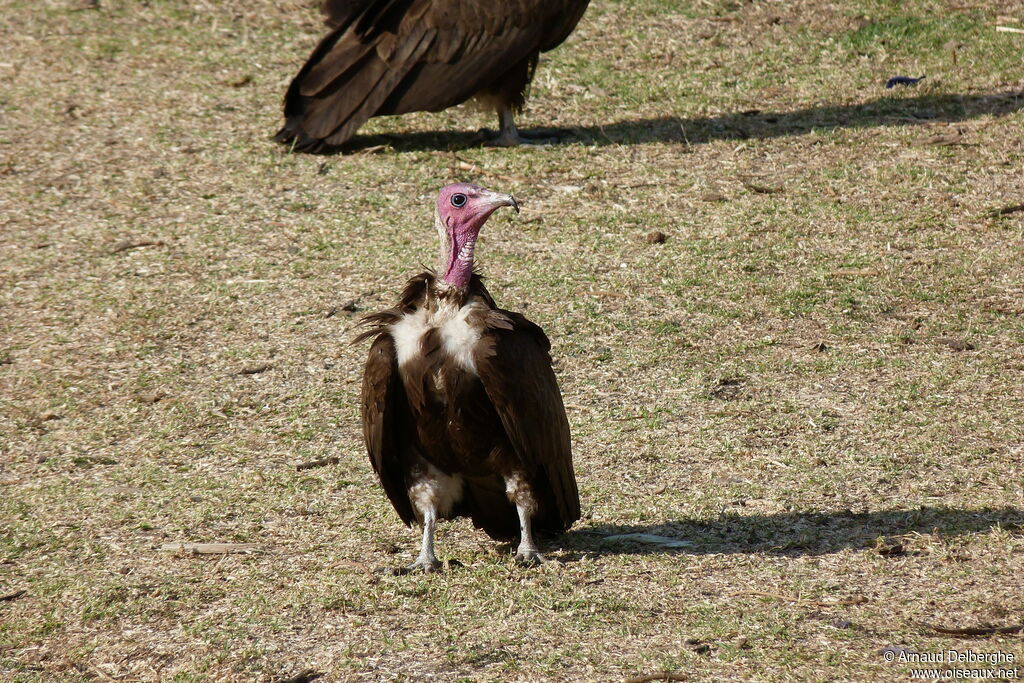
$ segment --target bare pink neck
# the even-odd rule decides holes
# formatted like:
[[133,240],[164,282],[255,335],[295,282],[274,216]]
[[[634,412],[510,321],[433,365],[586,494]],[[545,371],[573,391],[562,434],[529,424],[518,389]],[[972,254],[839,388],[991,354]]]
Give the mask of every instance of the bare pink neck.
[[438,229],[441,242],[441,281],[451,286],[463,289],[468,287],[473,275],[475,246],[479,228],[458,226],[450,231],[443,226],[439,224]]

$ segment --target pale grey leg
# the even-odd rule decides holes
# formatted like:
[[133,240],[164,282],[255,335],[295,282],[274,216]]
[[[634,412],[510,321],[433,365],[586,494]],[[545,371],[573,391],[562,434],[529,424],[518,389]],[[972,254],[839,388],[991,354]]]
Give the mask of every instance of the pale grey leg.
[[518,563],[529,566],[540,564],[547,561],[540,552],[533,537],[531,526],[532,506],[528,507],[521,504],[516,505],[520,523],[521,538],[515,558]]
[[441,569],[441,563],[436,559],[434,548],[434,539],[437,517],[437,510],[433,507],[428,507],[422,511],[423,517],[423,533],[420,553],[416,561],[406,568],[405,573],[410,573],[418,570],[428,573]]
[[418,570],[427,573],[441,569],[442,565],[436,558],[434,548],[434,538],[437,520],[441,517],[449,514],[454,506],[462,497],[463,482],[460,476],[448,476],[420,457],[410,479],[414,482],[409,486],[409,498],[422,523],[423,533],[420,553],[415,562],[399,573],[410,573]]

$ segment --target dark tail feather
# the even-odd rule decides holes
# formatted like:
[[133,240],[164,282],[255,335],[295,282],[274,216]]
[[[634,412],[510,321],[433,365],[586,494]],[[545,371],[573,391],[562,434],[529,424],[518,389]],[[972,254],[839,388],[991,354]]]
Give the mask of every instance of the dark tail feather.
[[330,55],[340,37],[336,31],[324,39],[290,85],[285,97],[285,124],[275,137],[276,141],[292,145],[292,150],[298,152],[320,152],[340,146],[350,138],[360,126],[377,113],[381,106],[398,87],[433,41],[436,31],[423,29],[405,40],[385,62],[370,45],[345,50],[340,54],[347,59],[336,59]]

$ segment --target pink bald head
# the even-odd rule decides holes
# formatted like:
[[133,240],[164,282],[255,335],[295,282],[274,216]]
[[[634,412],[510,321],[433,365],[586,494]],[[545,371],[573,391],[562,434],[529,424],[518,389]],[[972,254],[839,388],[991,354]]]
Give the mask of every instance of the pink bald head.
[[519,206],[512,195],[497,193],[471,184],[459,183],[442,188],[437,199],[436,225],[441,243],[441,266],[442,280],[451,285],[462,288],[467,287],[472,276],[475,245],[480,229],[494,211],[503,206],[512,206],[518,214]]

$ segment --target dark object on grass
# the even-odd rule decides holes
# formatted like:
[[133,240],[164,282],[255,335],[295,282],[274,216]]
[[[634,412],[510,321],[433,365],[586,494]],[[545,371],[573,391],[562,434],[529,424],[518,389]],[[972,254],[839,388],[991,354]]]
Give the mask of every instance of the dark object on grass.
[[311,683],[325,675],[323,672],[318,672],[312,669],[307,669],[298,674],[276,680],[275,683]]
[[970,351],[976,348],[974,344],[965,340],[953,337],[938,337],[935,341],[955,351]]
[[465,515],[495,540],[520,540],[515,559],[525,565],[545,561],[534,540],[533,530],[564,531],[581,516],[571,456],[569,426],[549,353],[550,342],[540,328],[520,314],[498,308],[472,265],[479,230],[493,212],[504,205],[519,209],[514,197],[465,184],[443,187],[437,200],[435,223],[441,242],[441,270],[424,272],[408,281],[397,307],[364,317],[360,323],[368,327],[355,341],[373,339],[363,378],[362,415],[364,438],[371,463],[391,503],[407,526],[415,521],[424,527],[419,557],[407,570],[435,571],[441,566],[433,551],[436,520]]
[[932,624],[922,622],[922,626],[937,633],[945,635],[970,636],[978,636],[999,635],[1020,633],[1024,632],[1024,623],[1014,625],[999,627],[979,627],[957,628],[944,627]]
[[989,211],[989,216],[996,217],[1008,215],[1019,212],[1024,211],[1024,204],[1016,204],[1014,205],[1010,205],[996,209]]
[[884,88],[891,89],[898,85],[907,86],[914,86],[927,77],[925,76],[917,78],[903,76],[896,76],[887,80]]
[[521,108],[541,52],[552,50],[567,38],[582,16],[590,0],[510,0],[499,2],[476,0],[325,0],[321,8],[332,31],[322,39],[287,90],[284,107],[286,122],[274,139],[292,144],[295,151],[316,152],[345,143],[370,117],[420,111],[441,111],[477,96],[498,111],[501,131],[494,145],[510,146],[524,143],[514,124],[513,113]]
[[341,462],[341,458],[332,456],[294,464],[296,470],[299,471],[337,464]]
[[687,681],[691,680],[690,675],[681,673],[671,672],[660,672],[651,674],[644,674],[632,677],[626,679],[625,683],[650,683],[656,681]]

